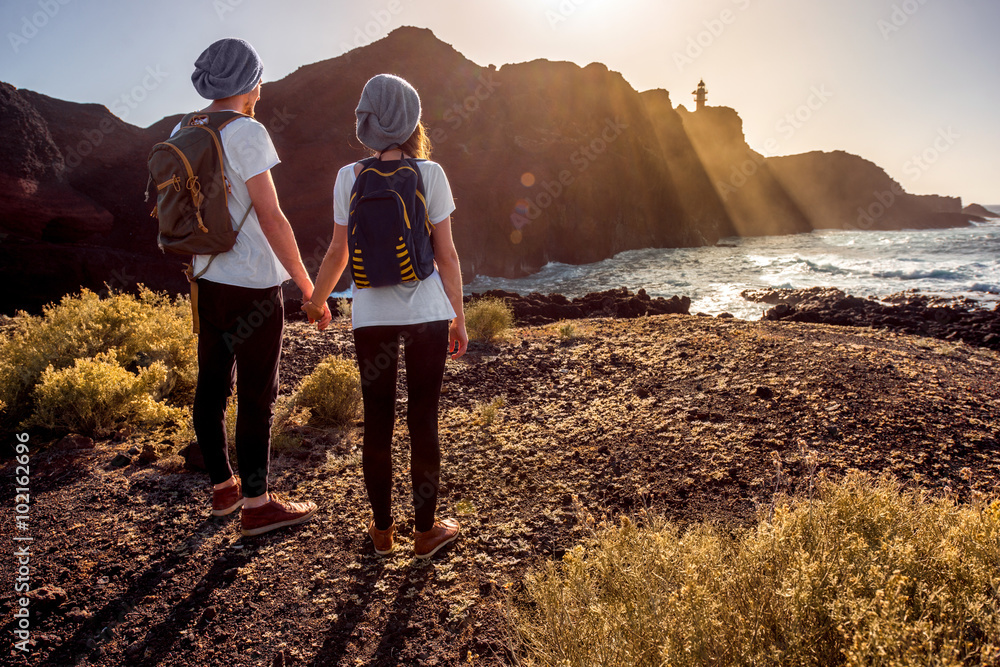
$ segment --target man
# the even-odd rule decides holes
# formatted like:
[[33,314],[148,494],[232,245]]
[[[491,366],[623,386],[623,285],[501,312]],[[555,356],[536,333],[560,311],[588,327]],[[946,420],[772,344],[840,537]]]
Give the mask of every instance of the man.
[[[280,162],[265,127],[252,118],[260,93],[263,64],[251,44],[239,39],[223,39],[212,44],[196,61],[192,80],[199,95],[211,101],[203,112],[234,110],[252,117],[233,120],[222,129],[225,174],[230,188],[228,199],[231,217],[239,221],[252,205],[232,250],[217,255],[197,282],[200,329],[198,344],[199,373],[193,412],[195,430],[213,486],[213,515],[225,516],[242,507],[242,535],[256,535],[309,520],[317,510],[315,502],[290,502],[268,491],[270,431],[277,391],[284,316],[281,283],[291,278],[308,300],[314,288],[299,254],[291,226],[281,210],[269,170]],[[235,383],[237,394],[236,448],[240,480],[234,477],[227,452],[225,419],[226,405]],[[193,270],[195,275],[205,269],[209,256],[195,256]],[[321,317],[330,318],[328,307]]]

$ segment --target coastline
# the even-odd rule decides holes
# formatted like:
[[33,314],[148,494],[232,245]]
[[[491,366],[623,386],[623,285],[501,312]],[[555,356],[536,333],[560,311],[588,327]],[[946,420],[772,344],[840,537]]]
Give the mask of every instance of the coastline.
[[[363,529],[368,512],[360,466],[361,427],[334,432],[299,426],[300,446],[275,453],[271,474],[275,489],[323,501],[314,522],[253,540],[241,540],[232,520],[207,517],[207,476],[186,469],[183,457],[173,451],[151,461],[138,455],[146,446],[163,447],[140,432],[96,442],[65,438],[33,455],[33,529],[42,548],[34,555],[33,656],[57,665],[84,654],[91,662],[138,664],[326,664],[357,661],[373,664],[419,663],[432,654],[443,664],[458,664],[474,653],[479,664],[507,664],[501,602],[532,565],[559,558],[589,530],[586,517],[613,519],[648,507],[683,525],[708,519],[745,527],[778,490],[793,493],[807,485],[811,459],[821,473],[837,476],[854,469],[894,475],[905,484],[963,499],[974,493],[993,493],[1000,482],[1000,352],[972,345],[861,327],[671,314],[572,320],[569,333],[558,324],[519,327],[496,345],[474,344],[466,358],[448,362],[441,408],[443,478],[439,514],[461,518],[465,530],[455,546],[427,564],[415,561],[405,550],[386,560],[372,554]],[[350,326],[341,319],[323,334],[303,322],[288,323],[280,393],[286,394],[328,354],[353,354]],[[404,402],[397,411],[395,507],[404,537],[412,528],[408,486]],[[502,397],[493,419],[482,408]]]
[[855,229],[832,229],[765,237],[730,237],[708,247],[630,250],[593,264],[573,265],[550,262],[537,273],[517,279],[479,276],[465,287],[467,294],[497,289],[517,293],[558,293],[571,298],[624,286],[643,287],[652,296],[684,295],[691,298],[691,312],[705,312],[713,315],[728,312],[742,319],[757,320],[763,311],[740,295],[747,290],[833,287],[856,297],[881,299],[916,289],[927,296],[969,298],[992,310],[1000,299],[1000,220],[984,224],[943,230],[866,231]]

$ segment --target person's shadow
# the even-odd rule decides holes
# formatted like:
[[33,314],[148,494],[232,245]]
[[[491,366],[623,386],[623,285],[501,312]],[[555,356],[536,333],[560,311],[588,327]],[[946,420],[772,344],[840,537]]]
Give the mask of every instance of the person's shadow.
[[[175,568],[191,558],[206,542],[220,531],[229,529],[226,522],[210,517],[191,532],[190,536],[179,544],[163,547],[160,551],[161,557],[151,561],[144,571],[131,581],[126,591],[99,610],[56,650],[50,658],[52,664],[73,664],[106,637],[103,635],[125,621],[127,616],[137,611],[141,600],[153,593]],[[222,573],[231,568],[239,568],[249,560],[250,555],[237,555],[229,558],[224,562],[220,559],[195,588],[204,587],[204,593],[191,593],[187,599],[178,604],[181,618],[173,614],[148,632],[143,642],[144,647],[156,648],[160,646],[169,647],[177,633],[164,630],[169,626],[185,627],[184,622],[198,606],[197,602],[202,600],[223,580]],[[142,664],[141,659],[131,664]],[[85,647],[83,654],[76,653]],[[164,644],[164,638],[172,638]]]
[[[325,667],[337,663],[345,655],[352,640],[354,628],[364,617],[366,611],[372,601],[376,585],[385,571],[385,560],[377,556],[369,556],[378,559],[378,563],[374,569],[367,570],[368,576],[355,582],[354,586],[346,591],[336,612],[338,619],[332,627],[323,645],[309,664],[313,667]],[[433,568],[415,561],[408,569],[399,586],[379,644],[369,664],[374,665],[399,665],[399,656],[392,653],[399,648],[401,636],[409,623],[418,597],[434,574]],[[354,596],[360,597],[360,602],[353,601]]]
[[409,568],[397,591],[379,644],[373,656],[373,664],[398,665],[398,655],[394,655],[394,651],[399,648],[401,637],[409,623],[418,599],[427,585],[434,577],[434,568],[425,561],[414,561]]

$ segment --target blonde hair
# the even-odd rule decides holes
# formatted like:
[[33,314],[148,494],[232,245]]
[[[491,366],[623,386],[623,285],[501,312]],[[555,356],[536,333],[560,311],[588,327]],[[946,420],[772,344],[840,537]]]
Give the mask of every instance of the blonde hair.
[[[432,148],[430,140],[421,121],[419,121],[414,131],[411,135],[399,148],[403,153],[413,158],[420,159],[430,159]],[[379,156],[386,151],[372,151],[373,155]]]

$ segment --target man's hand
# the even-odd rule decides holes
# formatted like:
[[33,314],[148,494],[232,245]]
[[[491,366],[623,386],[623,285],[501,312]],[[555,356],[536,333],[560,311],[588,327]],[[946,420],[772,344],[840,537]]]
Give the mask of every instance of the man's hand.
[[317,323],[317,329],[321,331],[325,329],[332,320],[332,314],[327,304],[325,302],[322,307],[318,306],[310,300],[306,300],[303,304],[301,309],[306,313],[310,323]]

